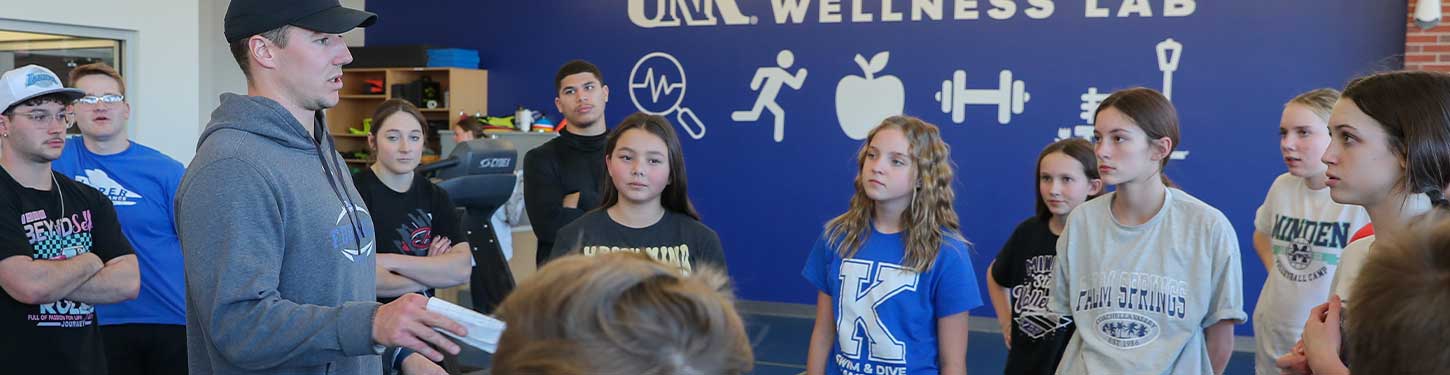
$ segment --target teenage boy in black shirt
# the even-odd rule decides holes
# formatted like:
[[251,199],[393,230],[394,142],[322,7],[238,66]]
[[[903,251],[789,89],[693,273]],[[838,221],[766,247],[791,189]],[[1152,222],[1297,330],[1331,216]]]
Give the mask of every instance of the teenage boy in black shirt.
[[536,263],[542,265],[553,249],[556,235],[561,228],[599,205],[600,184],[605,174],[604,149],[606,139],[605,108],[609,96],[608,87],[602,83],[602,74],[597,67],[587,61],[575,60],[567,63],[556,74],[556,106],[566,119],[567,124],[557,137],[526,153],[523,168],[525,207],[537,239]]

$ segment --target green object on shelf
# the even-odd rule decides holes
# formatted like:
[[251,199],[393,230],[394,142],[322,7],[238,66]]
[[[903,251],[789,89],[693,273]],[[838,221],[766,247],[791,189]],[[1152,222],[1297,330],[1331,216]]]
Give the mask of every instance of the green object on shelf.
[[372,119],[368,118],[362,121],[362,128],[361,130],[354,128],[348,128],[349,133],[353,135],[367,135],[371,133]]
[[514,128],[514,116],[500,117],[490,116],[486,116],[483,121],[484,125],[499,127]]

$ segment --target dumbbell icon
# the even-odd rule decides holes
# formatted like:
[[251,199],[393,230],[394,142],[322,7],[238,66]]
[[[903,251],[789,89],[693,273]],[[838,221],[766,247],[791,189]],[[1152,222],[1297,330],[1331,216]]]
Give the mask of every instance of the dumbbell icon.
[[951,80],[942,82],[942,88],[935,96],[936,100],[941,103],[941,112],[950,113],[953,122],[959,124],[965,122],[965,109],[968,104],[979,105],[998,105],[997,121],[1004,125],[1009,123],[1012,114],[1021,114],[1024,109],[1024,104],[1030,100],[1030,94],[1025,91],[1025,85],[1023,81],[1019,80],[1014,81],[1011,70],[1001,70],[999,77],[999,89],[966,89],[966,71],[956,69]]

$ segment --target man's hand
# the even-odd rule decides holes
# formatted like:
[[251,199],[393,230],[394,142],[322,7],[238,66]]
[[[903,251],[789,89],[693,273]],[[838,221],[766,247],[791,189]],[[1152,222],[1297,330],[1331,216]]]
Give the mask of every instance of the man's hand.
[[377,343],[385,346],[409,348],[434,361],[442,361],[444,357],[435,347],[452,354],[457,354],[461,348],[450,339],[432,328],[441,328],[459,336],[467,336],[467,331],[463,326],[443,316],[426,310],[428,298],[418,294],[405,294],[392,302],[382,305],[375,314],[373,325],[373,340]]
[[577,209],[579,204],[580,194],[579,192],[575,192],[564,196],[562,200],[562,207]]
[[402,363],[401,373],[405,375],[446,375],[448,374],[442,367],[418,353],[411,353]]

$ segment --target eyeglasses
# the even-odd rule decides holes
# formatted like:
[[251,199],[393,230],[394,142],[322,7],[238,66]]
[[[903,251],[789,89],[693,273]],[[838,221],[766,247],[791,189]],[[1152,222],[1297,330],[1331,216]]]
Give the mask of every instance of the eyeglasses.
[[110,104],[122,102],[124,99],[124,95],[110,94],[99,96],[92,95],[83,97],[76,100],[76,103],[92,105],[90,104],[105,103]]
[[35,111],[18,115],[28,119],[33,122],[44,124],[50,124],[52,121],[59,122],[67,129],[71,128],[74,124],[75,116],[75,112],[61,112],[53,114],[43,111]]

